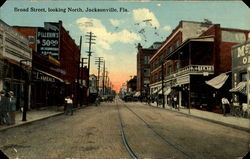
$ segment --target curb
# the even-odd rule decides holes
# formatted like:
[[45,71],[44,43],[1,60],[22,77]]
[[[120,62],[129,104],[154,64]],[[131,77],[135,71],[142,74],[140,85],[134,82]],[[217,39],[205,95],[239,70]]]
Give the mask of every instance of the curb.
[[17,125],[12,125],[8,127],[4,128],[1,129],[0,127],[0,132],[3,131],[5,131],[12,128],[20,127],[26,125],[32,124],[32,123],[44,120],[52,117],[59,116],[65,113],[63,112],[59,112],[61,113],[54,114],[49,116],[43,117],[42,118],[30,121],[27,121]]
[[179,113],[185,115],[189,117],[191,117],[207,121],[218,124],[222,125],[236,129],[248,132],[250,132],[250,128],[247,128],[231,124],[223,122],[216,120],[209,119],[204,117],[200,117],[195,115],[182,112],[173,110],[166,108],[156,107],[151,105],[145,104],[145,105],[156,108],[157,109],[163,109],[165,110],[174,112]]
[[[26,125],[32,124],[32,123],[47,119],[52,117],[59,116],[64,114],[64,112],[58,112],[57,114],[49,115],[51,116],[42,117],[42,118],[30,121],[27,121],[17,125],[12,125],[8,127],[4,128],[1,129],[0,127],[0,132],[3,131],[5,131],[12,128],[20,127]],[[88,106],[84,105],[83,106],[75,108],[73,108],[73,111],[75,111],[79,109],[83,109],[87,107]]]

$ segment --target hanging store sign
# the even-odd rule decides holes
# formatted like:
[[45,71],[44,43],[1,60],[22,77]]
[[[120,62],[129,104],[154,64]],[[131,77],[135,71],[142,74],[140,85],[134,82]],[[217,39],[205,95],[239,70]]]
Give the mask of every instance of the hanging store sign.
[[44,27],[44,28],[41,27],[37,28],[37,53],[39,53],[42,55],[47,56],[51,56],[56,59],[59,59],[59,49],[60,31],[60,24],[58,23],[53,23],[45,22]]
[[33,78],[34,80],[38,80],[48,82],[55,82],[56,80],[56,79],[41,72],[35,71],[33,71]]

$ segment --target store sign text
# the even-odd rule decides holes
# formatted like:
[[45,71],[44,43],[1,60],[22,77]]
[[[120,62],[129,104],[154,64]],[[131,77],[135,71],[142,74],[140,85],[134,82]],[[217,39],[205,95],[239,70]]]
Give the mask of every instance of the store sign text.
[[237,58],[241,58],[242,56],[242,64],[250,64],[250,43],[247,44],[237,48]]

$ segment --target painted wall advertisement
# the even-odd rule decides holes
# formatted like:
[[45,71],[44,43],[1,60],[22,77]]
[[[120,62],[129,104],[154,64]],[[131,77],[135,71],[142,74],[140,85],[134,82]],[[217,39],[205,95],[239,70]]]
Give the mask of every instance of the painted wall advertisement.
[[44,25],[44,27],[41,27],[37,28],[37,52],[44,56],[51,56],[56,59],[59,59],[59,52],[60,30],[59,23],[51,23],[45,22]]

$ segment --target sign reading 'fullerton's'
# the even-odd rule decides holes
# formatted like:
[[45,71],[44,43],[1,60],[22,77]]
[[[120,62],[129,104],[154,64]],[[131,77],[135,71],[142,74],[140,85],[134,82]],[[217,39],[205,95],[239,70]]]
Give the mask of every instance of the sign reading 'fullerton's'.
[[60,36],[59,27],[59,23],[50,23],[46,22],[44,28],[37,28],[37,52],[45,56],[49,56],[49,55],[55,58],[55,59],[59,59],[59,42]]

